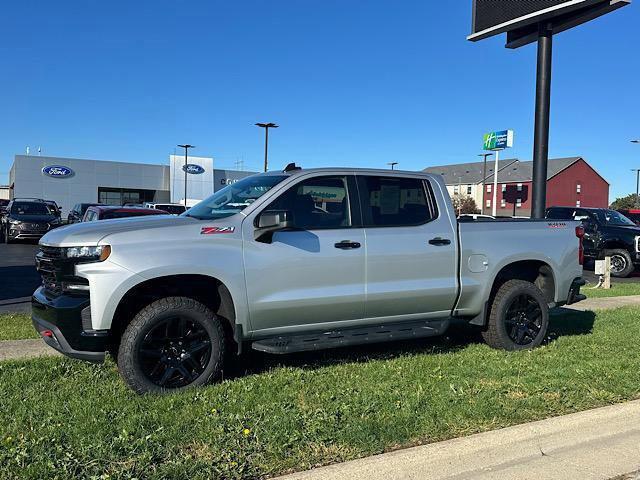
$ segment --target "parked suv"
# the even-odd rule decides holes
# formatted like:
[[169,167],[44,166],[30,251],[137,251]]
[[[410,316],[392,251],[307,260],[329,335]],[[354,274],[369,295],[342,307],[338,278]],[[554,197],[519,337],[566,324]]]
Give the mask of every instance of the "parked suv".
[[582,221],[585,229],[584,244],[584,253],[587,258],[596,259],[602,259],[606,256],[611,256],[611,272],[614,277],[627,277],[633,273],[636,265],[640,264],[640,228],[632,221],[620,213],[611,209],[588,208],[558,207],[552,207],[546,210],[546,218],[557,220],[575,220]]
[[250,176],[218,191],[180,216],[155,216],[80,223],[50,233],[41,240],[37,261],[44,285],[33,294],[32,323],[48,345],[72,357],[95,361],[104,360],[106,350],[115,354],[122,378],[137,392],[159,392],[200,385],[221,377],[231,356],[226,353],[249,347],[272,355],[442,335],[453,319],[476,326],[491,347],[513,350],[531,349],[543,343],[549,323],[549,308],[582,300],[582,228],[578,222],[524,221],[458,222],[443,178],[425,173],[337,168],[302,170],[292,165],[283,171]]
[[187,209],[184,205],[180,204],[162,203],[156,203],[146,202],[143,207],[162,210],[167,212],[173,215],[179,215],[185,212]]
[[5,243],[9,243],[14,240],[21,239],[38,239],[48,232],[52,229],[61,225],[60,219],[56,214],[50,203],[39,199],[15,199],[10,201],[7,207],[6,214],[1,218],[0,230],[3,239]]
[[68,213],[67,221],[69,224],[79,222],[81,222],[87,209],[91,206],[100,206],[105,204],[99,203],[80,203],[75,205]]

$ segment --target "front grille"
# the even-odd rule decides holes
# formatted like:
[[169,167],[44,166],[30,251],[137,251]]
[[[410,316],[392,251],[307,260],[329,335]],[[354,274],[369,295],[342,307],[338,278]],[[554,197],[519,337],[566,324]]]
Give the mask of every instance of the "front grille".
[[[40,246],[40,250],[36,256],[36,261],[37,269],[41,276],[43,285],[46,291],[54,295],[61,295],[65,290],[65,284],[84,285],[88,285],[88,281],[84,278],[75,276],[75,267],[74,262],[63,258],[61,247]],[[85,294],[76,290],[72,293],[82,295]]]

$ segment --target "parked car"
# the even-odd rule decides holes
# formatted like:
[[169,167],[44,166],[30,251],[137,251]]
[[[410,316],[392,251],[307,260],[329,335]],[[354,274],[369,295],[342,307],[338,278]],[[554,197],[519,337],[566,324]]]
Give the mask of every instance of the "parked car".
[[148,202],[144,204],[144,207],[149,208],[153,208],[165,211],[173,215],[179,215],[185,212],[188,209],[184,205],[180,204],[164,203],[150,203]]
[[583,223],[585,230],[584,242],[585,256],[591,259],[602,259],[606,256],[611,256],[611,274],[616,277],[627,277],[633,273],[636,265],[640,264],[640,228],[632,221],[625,216],[613,210],[594,208],[552,207],[546,210],[546,218],[558,220],[577,220]]
[[620,213],[631,220],[632,221],[637,225],[640,225],[640,209],[631,209],[627,210],[616,210]]
[[134,207],[102,206],[92,206],[87,209],[81,222],[88,222],[102,220],[121,218],[154,215],[168,215],[168,212],[162,210],[146,208]]
[[92,206],[101,206],[105,204],[99,203],[78,203],[69,211],[67,219],[67,223],[71,224],[72,223],[81,222],[85,214],[87,209]]
[[10,243],[15,240],[22,239],[40,239],[44,234],[61,225],[60,219],[54,212],[51,205],[39,199],[22,199],[18,198],[9,202],[6,211],[0,222],[0,232],[5,243]]
[[547,334],[549,308],[582,300],[581,229],[579,222],[505,221],[458,223],[442,177],[421,173],[382,170],[322,169],[302,170],[290,164],[284,172],[271,172],[248,177],[224,188],[180,216],[125,219],[96,224],[89,221],[52,232],[43,238],[37,260],[44,284],[33,294],[33,323],[47,344],[71,357],[101,362],[108,350],[118,357],[117,365],[125,382],[137,392],[160,392],[204,384],[219,377],[226,367],[228,348],[240,353],[245,347],[276,354],[442,335],[454,319],[479,327],[487,344],[510,351],[538,347]]
[[9,203],[9,200],[5,199],[0,199],[0,217],[1,217],[6,213],[6,209]]

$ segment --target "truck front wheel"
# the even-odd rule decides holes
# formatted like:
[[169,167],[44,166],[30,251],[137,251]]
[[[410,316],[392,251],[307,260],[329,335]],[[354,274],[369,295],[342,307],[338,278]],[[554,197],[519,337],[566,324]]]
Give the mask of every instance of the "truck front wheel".
[[210,382],[221,373],[225,356],[225,338],[222,323],[213,312],[200,302],[187,297],[168,297],[153,302],[138,313],[123,334],[118,352],[118,368],[123,379],[136,393],[160,393],[204,385]]
[[487,328],[483,333],[484,340],[490,347],[507,350],[521,350],[534,348],[540,345],[545,338],[549,322],[548,305],[541,291],[532,283],[521,280],[509,280],[500,286],[492,302]]

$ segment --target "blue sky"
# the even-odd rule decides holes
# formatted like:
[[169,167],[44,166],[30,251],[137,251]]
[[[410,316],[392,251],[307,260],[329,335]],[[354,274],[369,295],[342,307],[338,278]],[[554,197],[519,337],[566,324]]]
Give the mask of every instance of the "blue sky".
[[[503,36],[475,44],[465,40],[470,30],[471,0],[441,1],[357,1],[353,0],[207,1],[166,0],[49,2],[26,0],[4,4],[0,37],[0,183],[6,182],[13,156],[31,146],[32,155],[40,145],[46,155],[166,163],[176,144],[187,142],[197,145],[194,154],[217,157],[217,166],[232,168],[236,159],[244,159],[246,169],[260,169],[264,135],[253,123],[272,120],[282,126],[271,135],[270,156],[274,168],[295,161],[306,167],[336,165],[380,167],[397,160],[403,169],[420,169],[433,165],[476,160],[484,131],[511,128],[516,132],[516,147],[508,155],[530,160],[532,151],[535,68],[535,46],[507,51]],[[635,191],[633,168],[640,168],[640,146],[628,142],[640,136],[638,82],[640,75],[637,29],[640,17],[637,4],[555,37],[550,153],[553,157],[583,155],[612,184],[611,197]]]

